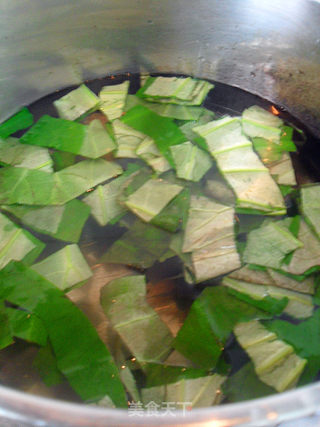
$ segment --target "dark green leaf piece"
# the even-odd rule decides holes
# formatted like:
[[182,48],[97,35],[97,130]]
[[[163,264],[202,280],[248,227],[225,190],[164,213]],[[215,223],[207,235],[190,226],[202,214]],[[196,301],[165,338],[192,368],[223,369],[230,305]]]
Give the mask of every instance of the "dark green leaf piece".
[[188,211],[190,202],[190,189],[184,189],[181,193],[176,196],[161,212],[152,219],[150,223],[156,226],[164,229],[171,232],[175,232],[180,229],[183,223],[185,223],[186,219],[188,215]]
[[131,265],[140,268],[147,268],[152,266],[156,260],[158,260],[167,250],[169,246],[171,237],[169,233],[149,224],[146,224],[138,220],[133,225],[124,235],[113,244],[106,254],[102,255],[101,262]]
[[45,384],[49,387],[57,385],[64,381],[65,378],[59,370],[57,364],[57,360],[54,354],[51,344],[50,345],[49,341],[45,347],[40,348],[33,362],[33,366],[37,369],[41,377]]
[[166,157],[170,164],[174,167],[174,163],[170,151],[170,146],[176,145],[186,141],[186,138],[179,128],[172,119],[165,117],[161,117],[147,108],[140,105],[138,105],[126,113],[122,118],[123,123],[151,137],[155,142],[160,152]]
[[252,319],[266,318],[270,318],[270,314],[265,313],[249,304],[239,300],[228,293],[226,288],[220,286],[206,288],[193,304],[187,317],[174,342],[174,348],[200,367],[209,369],[215,367],[223,350],[224,344],[236,324],[241,321],[248,321]]
[[16,132],[20,130],[25,129],[32,125],[33,123],[33,116],[28,109],[29,108],[24,107],[17,113],[1,124],[0,125],[0,138],[6,138]]
[[183,379],[190,379],[202,377],[208,375],[208,371],[205,369],[187,368],[180,366],[172,366],[164,364],[157,364],[149,363],[144,365],[144,371],[146,375],[146,387],[151,387],[173,383],[177,382]]
[[96,331],[84,314],[69,300],[65,298],[64,293],[37,273],[20,263],[13,262],[0,272],[0,298],[22,307],[38,316],[42,321],[46,329],[56,357],[59,370],[64,374],[76,392],[86,401],[97,401],[108,395],[116,406],[126,407],[127,403],[124,389],[120,381],[118,372],[109,352],[99,337]]
[[16,309],[10,308],[6,308],[6,313],[8,317],[8,320],[12,334],[12,336],[43,346],[47,343],[47,332],[42,321],[35,315],[23,310]]
[[54,118],[44,114],[33,127],[27,132],[23,136],[20,140],[21,143],[53,148],[66,152],[78,154],[80,153],[82,144],[85,137],[86,127],[85,125],[67,120]]
[[258,398],[270,395],[275,393],[273,388],[268,386],[259,379],[255,372],[252,362],[245,364],[241,369],[231,376],[225,382],[222,387],[224,393],[229,403],[239,402]]

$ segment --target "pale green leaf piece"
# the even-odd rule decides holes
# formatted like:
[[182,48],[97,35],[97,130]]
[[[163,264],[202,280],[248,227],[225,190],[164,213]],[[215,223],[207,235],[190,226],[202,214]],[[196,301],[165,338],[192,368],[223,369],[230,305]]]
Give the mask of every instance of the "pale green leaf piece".
[[11,204],[46,205],[51,203],[51,196],[54,184],[54,174],[42,171],[24,168],[8,167],[0,168],[0,204]]
[[20,167],[31,169],[36,169],[48,172],[53,172],[53,162],[50,156],[48,149],[42,147],[25,145],[20,143],[18,139],[14,138],[2,139],[0,137],[0,164],[7,166],[11,166]]
[[85,157],[88,157],[94,159],[101,157],[111,152],[116,149],[116,145],[107,131],[105,126],[101,122],[100,120],[95,119],[90,122],[87,126],[85,136],[79,154]]
[[140,144],[136,150],[137,156],[144,160],[155,172],[162,173],[167,171],[172,168],[167,160],[160,152],[157,146],[152,138],[146,137]]
[[294,169],[292,163],[291,157],[290,157],[289,153],[282,153],[280,160],[272,163],[268,167],[269,171],[271,175],[279,185],[288,185],[293,186],[297,185]]
[[305,217],[310,224],[317,235],[320,239],[320,184],[314,184],[312,185],[305,186],[300,189],[301,199],[301,206],[302,212]]
[[241,265],[240,258],[236,248],[234,229],[234,208],[213,201],[205,197],[199,196],[192,196],[190,204],[189,214],[186,226],[182,249],[184,253],[191,253],[192,265],[192,271],[196,282],[200,282],[227,273],[240,267]]
[[119,199],[127,182],[132,177],[132,173],[128,176],[125,174],[104,185],[100,185],[81,200],[91,208],[91,213],[98,223],[99,225],[104,226],[128,210],[123,203],[119,203]]
[[123,83],[115,85],[104,86],[100,91],[99,96],[101,103],[99,108],[107,117],[110,121],[118,118],[122,115],[124,108],[127,96],[130,83],[129,81],[124,81]]
[[277,221],[275,222],[271,222],[258,228],[253,230],[248,234],[247,241],[243,257],[243,259],[246,263],[279,269],[281,268],[285,256],[298,248],[303,247],[303,243],[294,236],[284,225],[283,221]]
[[[223,397],[221,386],[227,377],[217,374],[207,376],[191,379],[183,379],[177,382],[161,386],[157,386],[148,388],[143,388],[141,392],[142,396],[142,401],[147,409],[150,402],[161,405],[165,402],[176,402],[181,405],[187,405],[189,410],[193,408],[207,407],[219,404]],[[178,409],[187,409],[182,406]]]
[[60,117],[72,121],[81,118],[84,114],[92,112],[99,108],[100,100],[86,85],[82,84],[78,88],[73,90],[64,96],[57,100],[53,102],[54,105],[57,110]]
[[151,221],[156,215],[160,213],[165,206],[176,196],[183,190],[183,187],[178,185],[169,183],[162,179],[150,179],[137,190],[129,196],[125,203],[130,210],[142,219],[147,222]]
[[281,288],[287,289],[298,292],[309,294],[314,294],[315,288],[315,280],[313,276],[308,277],[301,281],[295,280],[295,279],[270,268],[263,270],[250,269],[246,264],[240,269],[233,272],[229,274],[229,277],[234,279],[256,284],[264,285],[277,286]]
[[117,158],[137,158],[139,157],[136,151],[140,145],[145,139],[150,140],[151,138],[140,132],[125,124],[117,119],[113,121],[112,125],[117,146],[117,150],[115,156]]
[[78,242],[84,225],[90,214],[90,208],[81,201],[76,199],[74,199],[64,205],[42,206],[14,205],[1,205],[2,209],[20,219],[22,223],[39,232],[67,242]]
[[296,250],[294,252],[291,259],[289,264],[282,264],[281,269],[282,270],[288,273],[299,275],[305,273],[309,269],[320,265],[320,241],[313,231],[304,220],[300,219],[300,225],[298,234],[298,238],[303,244],[303,246]]
[[122,173],[122,167],[114,162],[107,161],[103,159],[96,159],[94,160],[85,160],[59,171],[54,174],[54,186],[51,199],[51,204],[63,204],[80,195],[101,183],[109,179],[114,178]]
[[196,182],[200,181],[201,179],[212,166],[212,161],[207,153],[202,150],[188,141],[187,142],[180,144],[172,146],[170,148],[175,165],[177,177],[180,178]]
[[235,336],[240,344],[246,351],[253,362],[255,370],[261,380],[278,391],[282,392],[290,388],[294,387],[303,371],[308,360],[301,358],[294,353],[294,348],[278,338],[275,333],[271,332],[258,321],[255,320],[237,324],[234,329]]
[[54,253],[43,260],[31,266],[31,269],[35,271],[59,288],[61,290],[67,290],[75,285],[85,281],[92,276],[91,270],[81,252],[77,244],[74,244],[66,246],[62,249]]
[[7,205],[15,204],[30,205],[59,205],[64,204],[77,197],[99,184],[122,173],[122,168],[118,164],[101,159],[82,161],[55,173],[49,173],[42,171],[23,168],[5,167],[0,169],[0,204]]
[[242,118],[242,126],[244,133],[250,137],[261,137],[274,142],[279,143],[280,141],[281,131],[280,127],[284,122],[278,117],[258,106],[252,106],[243,111]]
[[206,81],[194,79],[190,77],[160,77],[162,76],[154,78],[150,77],[147,81],[144,87],[143,87],[138,91],[138,95],[151,101],[187,105],[201,105],[208,93],[214,86],[210,83]]
[[4,268],[9,262],[13,260],[18,261],[23,260],[32,250],[36,249],[37,245],[37,240],[32,236],[28,232],[17,226],[4,215],[0,213],[0,269]]
[[212,121],[204,125],[193,128],[196,133],[205,139],[210,152],[217,162],[218,168],[236,195],[236,207],[255,209],[270,215],[277,215],[286,213],[285,203],[283,197],[279,188],[271,176],[267,168],[263,164],[253,149],[251,141],[243,135],[239,118],[227,116],[221,119]]
[[179,120],[184,120],[188,121],[193,120],[197,120],[202,115],[205,110],[203,107],[195,106],[188,106],[184,105],[160,103],[154,102],[150,102],[140,98],[134,95],[128,95],[125,107],[125,112],[137,105],[142,105],[147,108],[151,110],[161,116],[173,118]]
[[172,348],[173,337],[169,329],[162,321],[155,310],[150,307],[146,300],[146,286],[145,277],[141,275],[134,275],[113,280],[103,287],[101,293],[101,301],[102,309],[116,331],[120,336],[123,342],[140,363],[145,362],[161,362],[166,359]]
[[312,297],[309,295],[294,291],[280,288],[276,286],[265,285],[256,283],[251,283],[241,280],[237,280],[230,277],[224,277],[222,283],[223,285],[228,287],[259,301],[269,296],[276,299],[288,298],[288,303],[284,310],[284,312],[295,318],[307,318],[311,316],[314,309]]

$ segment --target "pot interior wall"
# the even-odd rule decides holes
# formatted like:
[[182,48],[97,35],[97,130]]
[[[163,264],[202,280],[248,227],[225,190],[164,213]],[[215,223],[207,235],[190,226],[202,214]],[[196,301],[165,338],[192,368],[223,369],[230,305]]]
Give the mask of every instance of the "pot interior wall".
[[284,106],[319,135],[320,109],[320,99],[317,95],[320,90],[320,6],[319,2],[306,0],[293,0],[284,2],[265,0],[200,0],[196,3],[190,0],[163,1],[151,0],[71,0],[66,3],[61,0],[26,0],[22,2],[1,0],[0,5],[0,120],[6,118],[19,108],[57,89],[78,83],[84,80],[119,72],[177,72],[215,80],[243,88]]

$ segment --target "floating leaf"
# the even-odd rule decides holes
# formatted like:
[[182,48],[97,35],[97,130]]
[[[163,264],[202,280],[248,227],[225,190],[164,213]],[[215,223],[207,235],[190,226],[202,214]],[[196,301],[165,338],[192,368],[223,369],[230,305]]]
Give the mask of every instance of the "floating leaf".
[[14,133],[18,131],[26,128],[32,125],[33,123],[33,117],[28,108],[24,107],[19,112],[15,114],[4,122],[0,124],[0,138],[6,138]]
[[130,265],[140,268],[149,268],[167,251],[170,243],[171,235],[167,232],[151,225],[148,225],[140,221],[136,221],[123,236],[114,243],[108,251],[102,256],[101,261],[102,262]]
[[212,162],[208,154],[190,142],[187,142],[177,145],[170,147],[171,152],[175,165],[177,177],[180,178],[197,182],[205,175],[212,166]]
[[33,256],[37,257],[43,249],[45,245],[25,230],[17,226],[4,215],[0,213],[0,269],[4,268],[11,260],[24,260],[26,257],[34,252]]
[[284,122],[278,117],[258,106],[252,106],[243,111],[242,117],[242,125],[244,133],[251,137],[262,137],[269,140],[280,143],[281,130],[280,127]]
[[97,401],[108,395],[116,406],[127,407],[127,401],[124,390],[119,378],[119,374],[107,349],[99,337],[96,331],[82,312],[69,300],[65,296],[61,290],[34,271],[19,263],[13,262],[0,272],[0,298],[24,308],[38,316],[42,321],[47,331],[57,362],[58,369],[63,373],[77,393],[86,401]]
[[246,303],[241,301],[229,294],[226,288],[220,286],[216,287],[207,287],[202,293],[194,302],[185,321],[174,342],[174,348],[184,355],[198,366],[204,368],[211,368],[215,367],[220,357],[225,342],[238,322],[261,318],[269,318],[270,315]]
[[301,358],[295,354],[293,347],[276,338],[276,335],[267,329],[259,322],[255,321],[245,323],[240,323],[235,326],[234,332],[238,341],[249,355],[253,362],[255,370],[259,378],[268,385],[275,388],[279,393],[295,385],[299,378],[308,360]]
[[186,138],[179,128],[172,119],[160,116],[148,109],[140,105],[138,105],[130,110],[122,117],[121,121],[125,124],[148,136],[153,139],[161,154],[166,157],[170,164],[173,166],[173,162],[170,151],[170,146],[176,145],[186,141]]
[[64,119],[71,120],[75,120],[81,118],[84,114],[89,113],[95,111],[99,107],[100,101],[98,97],[87,87],[83,84],[78,87],[78,88],[71,91],[67,94],[55,101],[53,103],[56,108],[58,112],[60,117]]
[[129,81],[124,81],[123,83],[115,85],[110,85],[102,87],[101,91],[99,92],[99,96],[101,103],[99,109],[107,116],[109,120],[113,120],[119,118],[122,114],[126,100],[130,83]]
[[155,216],[159,214],[166,205],[183,190],[183,187],[173,184],[168,183],[162,179],[150,179],[137,190],[129,196],[125,203],[130,210],[142,219],[147,222],[151,221]]
[[72,200],[64,205],[56,206],[46,206],[42,207],[34,206],[10,205],[3,205],[2,209],[20,219],[24,224],[37,231],[65,241],[77,243],[79,239],[84,225],[88,218],[90,213],[90,208],[81,201],[79,200]]
[[63,291],[68,289],[77,284],[86,280],[93,275],[86,261],[77,245],[73,244],[74,245],[68,245],[39,262],[31,266],[31,268]]
[[113,327],[120,336],[122,340],[139,362],[160,362],[166,359],[171,350],[173,338],[170,331],[167,327],[161,320],[155,310],[150,307],[146,300],[146,291],[145,276],[128,276],[113,280],[102,289],[101,296],[101,304],[104,312],[110,321]]
[[53,163],[49,153],[48,149],[40,147],[24,145],[20,143],[17,139],[13,138],[9,138],[5,140],[0,140],[0,163],[6,166],[24,167],[30,169],[36,169],[48,172],[53,172],[52,163]]

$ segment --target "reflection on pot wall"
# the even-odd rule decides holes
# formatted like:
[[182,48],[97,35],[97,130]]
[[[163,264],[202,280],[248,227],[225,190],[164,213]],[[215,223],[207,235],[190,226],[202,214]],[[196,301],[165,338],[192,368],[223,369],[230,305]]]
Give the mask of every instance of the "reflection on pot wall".
[[0,118],[5,119],[18,108],[52,91],[84,80],[119,72],[173,72],[189,74],[216,80],[243,88],[285,106],[295,115],[320,134],[319,126],[320,118],[320,31],[320,3],[309,0],[293,0],[281,2],[277,0],[200,0],[196,2],[189,0],[79,0],[70,0],[66,3],[61,0],[25,0],[21,2],[13,0],[0,0],[0,91],[1,95]]

